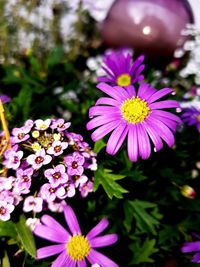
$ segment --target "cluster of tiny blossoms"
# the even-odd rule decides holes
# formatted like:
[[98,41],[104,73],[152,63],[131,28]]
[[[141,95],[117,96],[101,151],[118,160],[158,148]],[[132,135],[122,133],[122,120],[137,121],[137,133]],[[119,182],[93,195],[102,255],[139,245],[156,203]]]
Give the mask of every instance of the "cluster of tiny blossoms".
[[53,211],[63,211],[63,200],[69,197],[73,197],[78,190],[82,197],[86,197],[93,187],[93,171],[97,169],[96,154],[90,148],[88,143],[84,142],[82,135],[67,131],[71,124],[63,119],[49,119],[43,120],[39,119],[35,121],[27,120],[22,128],[13,128],[11,138],[11,148],[4,153],[4,158],[3,162],[4,168],[7,173],[0,177],[0,219],[5,221],[10,219],[10,214],[19,203],[22,203],[24,212],[31,212],[38,213],[46,209]]

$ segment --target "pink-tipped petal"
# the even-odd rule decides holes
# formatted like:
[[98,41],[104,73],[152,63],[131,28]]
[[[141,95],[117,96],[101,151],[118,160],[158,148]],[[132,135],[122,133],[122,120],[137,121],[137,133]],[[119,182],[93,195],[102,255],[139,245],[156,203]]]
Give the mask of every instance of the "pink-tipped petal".
[[105,106],[94,106],[90,108],[89,111],[89,117],[91,117],[101,115],[111,114],[118,113],[118,114],[120,113],[119,108],[115,107]]
[[55,230],[60,231],[58,232],[65,235],[69,235],[67,236],[70,237],[70,235],[66,229],[61,225],[52,217],[48,215],[43,215],[41,218],[41,222],[45,224],[47,226],[53,229],[57,229]]
[[172,147],[174,145],[175,139],[174,141],[174,136],[167,126],[163,123],[160,121],[155,119],[155,118],[148,116],[150,117],[146,119],[148,124],[153,128],[154,128],[154,129],[161,138],[166,142],[169,147]]
[[52,267],[67,267],[65,266],[69,267],[72,267],[69,261],[69,257],[66,252],[67,251],[63,251],[57,258],[53,263],[51,266]]
[[156,109],[171,108],[179,108],[180,106],[180,105],[177,101],[173,100],[163,100],[165,101],[161,101],[149,104],[149,108],[153,110]]
[[37,259],[41,259],[52,256],[53,255],[55,255],[61,253],[63,251],[65,251],[65,244],[60,244],[58,245],[54,245],[41,248],[37,250]]
[[107,227],[109,223],[107,219],[105,218],[103,218],[96,226],[91,229],[87,235],[87,238],[90,239],[94,238],[95,237],[105,230]]
[[92,248],[96,248],[108,246],[114,244],[118,239],[117,235],[115,234],[107,234],[109,235],[105,235],[100,237],[96,237],[94,238],[89,240],[90,244],[91,244]]
[[87,267],[86,261],[84,260],[80,261],[78,261],[77,264],[78,267]]
[[107,97],[102,97],[98,99],[95,105],[105,105],[118,106],[120,105],[119,101],[116,101],[115,99]]
[[161,149],[162,149],[163,145],[162,139],[160,137],[157,133],[155,129],[156,128],[151,127],[148,123],[145,122],[145,128],[154,145],[157,152],[158,151]]
[[71,232],[73,235],[76,234],[81,234],[81,232],[79,224],[75,214],[72,208],[68,205],[67,205],[65,206],[64,207],[64,211],[65,219]]
[[86,127],[87,127],[88,130],[91,130],[92,129],[108,123],[113,121],[121,119],[120,118],[120,116],[110,114],[108,115],[104,115],[93,118],[92,120],[88,122]]
[[52,241],[59,243],[66,243],[68,239],[69,235],[66,231],[65,235],[64,233],[57,230],[58,229],[53,229],[43,225],[37,225],[35,229],[34,230],[34,234],[38,236],[47,240]]
[[113,121],[102,126],[97,129],[92,133],[91,137],[94,142],[95,142],[100,139],[102,138],[114,129],[120,124],[120,121],[116,120],[118,121]]
[[119,267],[119,265],[118,265],[110,259],[102,254],[93,249],[91,249],[90,253],[87,258],[91,264],[93,264],[97,263],[102,267]]
[[138,159],[138,140],[137,125],[131,125],[130,127],[129,125],[128,140],[128,146],[127,144],[128,150],[128,155],[130,160],[134,162],[136,162]]
[[143,124],[138,124],[138,139],[139,153],[142,159],[146,159],[149,158],[150,154],[151,154],[151,150],[150,141],[146,131]]
[[127,124],[122,122],[112,133],[108,140],[106,150],[108,154],[112,155],[116,154],[119,149],[123,143],[128,131],[128,129]]
[[120,87],[120,90],[118,88],[110,86],[105,83],[101,83],[97,85],[98,90],[99,89],[108,95],[114,98],[115,100],[120,101],[122,100],[122,93],[121,95],[120,91],[123,90],[125,89]]
[[135,86],[130,85],[125,87],[127,88],[126,89],[128,94],[130,98],[133,97],[137,96],[136,95],[136,91],[134,87]]
[[156,92],[148,99],[148,103],[150,103],[154,102],[159,99],[168,94],[172,93],[174,91],[170,88],[165,88],[161,89]]

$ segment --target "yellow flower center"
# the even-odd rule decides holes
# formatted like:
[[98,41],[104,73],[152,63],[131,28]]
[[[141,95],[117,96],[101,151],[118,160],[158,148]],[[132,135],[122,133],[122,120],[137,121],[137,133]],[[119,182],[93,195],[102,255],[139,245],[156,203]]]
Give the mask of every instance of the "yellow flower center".
[[148,116],[150,109],[147,104],[147,102],[143,100],[138,97],[133,97],[131,98],[126,100],[122,103],[121,107],[122,117],[127,121],[130,123],[138,123],[144,121],[144,119]]
[[91,247],[88,241],[84,236],[80,235],[74,235],[76,236],[72,236],[69,241],[66,245],[67,252],[71,258],[75,261],[80,261],[87,257],[91,249]]
[[131,76],[128,74],[120,74],[122,75],[118,76],[116,81],[117,85],[122,86],[127,86],[131,84]]

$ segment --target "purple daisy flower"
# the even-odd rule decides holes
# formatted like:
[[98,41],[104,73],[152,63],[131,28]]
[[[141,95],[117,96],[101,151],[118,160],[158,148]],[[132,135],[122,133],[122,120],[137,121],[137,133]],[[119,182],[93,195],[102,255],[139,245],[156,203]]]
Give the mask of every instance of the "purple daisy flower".
[[95,250],[98,248],[103,247],[111,245],[117,241],[117,234],[110,234],[99,236],[99,234],[108,226],[108,222],[104,217],[86,236],[82,235],[80,227],[75,214],[73,210],[69,205],[64,205],[64,211],[65,219],[68,225],[70,232],[69,232],[54,219],[48,215],[42,216],[41,221],[44,224],[37,225],[34,231],[35,234],[40,237],[57,243],[57,244],[41,248],[37,250],[37,258],[42,259],[53,255],[60,254],[51,266],[54,267],[62,267],[66,266],[71,267],[87,267],[87,260],[91,264],[98,263],[102,267],[118,267],[118,265],[108,258],[102,254]]
[[192,107],[190,108],[185,109],[185,111],[182,116],[183,122],[187,123],[189,126],[196,125],[197,128],[200,133],[200,109],[194,108],[196,107]]
[[95,142],[111,132],[112,133],[107,143],[106,153],[113,155],[116,154],[128,135],[128,153],[130,161],[137,161],[139,156],[143,159],[149,158],[151,151],[151,146],[150,141],[151,139],[155,147],[155,151],[159,151],[163,146],[162,138],[170,148],[174,145],[174,132],[176,131],[177,123],[181,123],[179,117],[169,112],[163,111],[160,109],[171,108],[175,108],[179,107],[179,103],[174,100],[155,101],[170,93],[173,93],[173,90],[169,88],[165,88],[158,91],[147,84],[141,84],[137,93],[133,86],[129,86],[125,89],[118,86],[112,87],[104,83],[101,83],[96,87],[111,97],[102,97],[97,101],[95,106],[91,107],[89,111],[89,115],[92,119],[87,125],[87,129],[89,130],[97,128],[92,134],[92,138]]
[[[183,253],[198,252],[196,253],[195,253],[192,259],[192,262],[199,263],[200,263],[200,241],[194,241],[192,242],[188,242],[184,243],[183,248],[182,246],[181,250]],[[195,234],[195,235],[199,240],[200,238],[200,236]]]
[[105,56],[103,61],[104,65],[103,64],[102,69],[106,72],[107,76],[99,77],[98,76],[98,81],[108,83],[112,85],[117,85],[125,87],[140,81],[144,79],[144,76],[140,73],[144,70],[144,65],[142,63],[144,59],[144,56],[140,56],[140,57],[136,59],[136,61],[132,63],[132,61],[130,53],[125,54],[123,51],[116,51],[118,52],[113,52],[106,55]]

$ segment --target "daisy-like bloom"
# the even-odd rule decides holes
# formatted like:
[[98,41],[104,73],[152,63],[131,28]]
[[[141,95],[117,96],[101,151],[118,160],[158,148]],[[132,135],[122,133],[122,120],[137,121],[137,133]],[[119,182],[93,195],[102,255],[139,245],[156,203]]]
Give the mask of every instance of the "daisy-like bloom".
[[112,133],[107,143],[106,153],[113,155],[116,154],[128,135],[128,154],[131,161],[137,161],[139,156],[143,159],[149,158],[151,151],[151,145],[150,141],[151,139],[155,147],[154,151],[159,151],[163,146],[163,139],[170,148],[174,145],[174,134],[178,123],[182,123],[179,117],[169,112],[161,110],[167,108],[179,108],[179,103],[174,100],[166,100],[155,102],[162,97],[170,93],[173,93],[173,90],[169,88],[165,88],[160,90],[156,90],[149,85],[144,83],[139,86],[138,93],[133,86],[130,86],[125,89],[118,86],[112,87],[104,83],[101,83],[96,87],[111,97],[102,97],[97,101],[95,106],[91,107],[89,111],[89,115],[92,119],[87,125],[87,129],[89,130],[97,128],[92,134],[92,138],[95,142],[111,132]]
[[41,248],[37,250],[37,258],[41,259],[55,255],[60,254],[57,258],[52,264],[51,267],[65,267],[63,266],[72,267],[86,267],[88,261],[91,265],[97,263],[102,267],[119,267],[113,261],[97,251],[96,248],[104,247],[110,245],[111,245],[117,241],[117,234],[110,234],[99,236],[108,225],[107,219],[103,218],[85,237],[82,233],[78,221],[74,212],[69,205],[64,205],[64,213],[65,219],[69,228],[70,232],[68,231],[62,226],[54,219],[48,215],[43,215],[40,220],[43,224],[35,226],[34,234],[40,237],[58,244]]
[[195,107],[193,107],[185,109],[185,111],[182,116],[183,122],[184,122],[190,126],[195,125],[199,132],[200,132],[200,109],[199,109]]
[[137,82],[140,82],[145,77],[141,74],[142,70],[143,72],[144,66],[142,63],[144,59],[144,56],[141,56],[138,58],[133,62],[132,61],[130,53],[125,54],[122,50],[121,51],[113,52],[109,54],[105,55],[102,68],[106,73],[108,75],[101,77],[97,77],[98,81],[108,83],[112,85],[118,85],[124,87],[128,86]]
[[[181,250],[183,253],[187,253],[194,252],[195,253],[192,259],[192,262],[199,263],[200,263],[200,241],[192,241],[194,242],[188,242],[184,243],[182,248],[181,249]],[[200,240],[200,236],[196,234],[194,234],[194,235]]]

